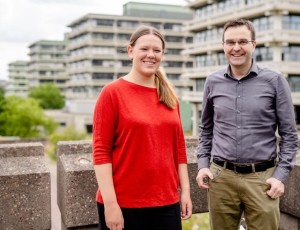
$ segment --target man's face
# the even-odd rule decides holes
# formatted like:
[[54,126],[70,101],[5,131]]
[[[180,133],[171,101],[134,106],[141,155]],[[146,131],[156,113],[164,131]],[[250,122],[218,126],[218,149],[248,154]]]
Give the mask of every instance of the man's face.
[[241,26],[237,27],[231,27],[226,30],[224,34],[223,48],[227,59],[232,68],[239,69],[241,69],[250,68],[252,63],[252,56],[256,46],[256,42],[252,41],[251,34],[250,30],[245,26]]

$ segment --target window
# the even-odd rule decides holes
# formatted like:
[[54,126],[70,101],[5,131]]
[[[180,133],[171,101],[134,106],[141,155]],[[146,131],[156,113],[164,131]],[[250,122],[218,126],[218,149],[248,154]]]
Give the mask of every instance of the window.
[[103,19],[98,19],[97,22],[97,26],[113,26],[114,22],[113,20]]
[[181,53],[181,49],[167,49],[166,52],[166,54],[176,55]]
[[198,91],[203,92],[204,88],[205,80],[207,79],[203,78],[198,78],[200,79],[196,79],[196,91]]
[[92,130],[93,126],[94,125],[88,124],[86,126],[86,131],[88,134],[92,134]]
[[168,42],[182,42],[183,41],[183,37],[173,36],[167,36],[165,38],[167,43]]
[[300,15],[296,15],[290,14],[291,15],[286,15],[282,16],[282,27],[283,29],[300,30]]
[[139,24],[138,22],[134,21],[118,21],[117,24],[118,27],[127,27],[134,28],[138,26]]
[[168,74],[167,77],[169,80],[179,80],[180,76],[180,74]]
[[259,17],[261,18],[256,18],[252,20],[253,24],[253,25],[257,31],[264,31],[272,29],[273,27],[272,17]]
[[92,65],[95,66],[102,66],[103,61],[101,60],[92,60]]
[[300,46],[292,45],[291,46],[283,47],[282,50],[282,61],[300,61]]
[[296,76],[298,75],[292,75],[288,76],[287,80],[289,84],[290,88],[292,92],[300,92],[300,75]]
[[104,80],[102,79],[107,80],[112,80],[114,75],[113,73],[93,73],[92,75],[92,79],[95,80]]
[[257,47],[255,52],[254,54],[254,58],[257,62],[264,61],[272,61],[273,59],[273,48],[271,47]]

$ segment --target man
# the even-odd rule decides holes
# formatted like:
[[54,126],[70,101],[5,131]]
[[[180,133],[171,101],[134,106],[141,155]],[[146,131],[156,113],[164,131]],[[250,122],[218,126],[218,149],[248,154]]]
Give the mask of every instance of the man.
[[[279,198],[284,192],[284,185],[295,162],[295,157],[298,146],[298,139],[292,102],[289,87],[285,78],[277,72],[257,65],[252,58],[256,45],[255,31],[251,22],[243,19],[227,22],[224,27],[223,38],[223,47],[229,66],[208,76],[205,85],[203,101],[201,131],[197,153],[199,171],[196,179],[200,188],[208,190],[208,196],[211,226],[212,230],[237,230],[243,212],[249,230],[274,230],[279,228]],[[279,149],[276,145],[276,131],[280,135]]]

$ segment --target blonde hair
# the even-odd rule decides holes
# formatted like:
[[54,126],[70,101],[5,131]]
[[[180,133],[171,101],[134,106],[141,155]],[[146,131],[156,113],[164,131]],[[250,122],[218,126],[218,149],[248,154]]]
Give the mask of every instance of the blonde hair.
[[[172,109],[176,108],[176,107],[178,103],[178,99],[174,89],[172,85],[167,78],[167,77],[164,70],[160,67],[155,74],[155,82],[159,99],[160,102],[164,103],[167,107]],[[156,28],[149,26],[141,26],[134,32],[133,32],[130,38],[129,43],[130,46],[134,47],[135,43],[136,43],[137,39],[144,35],[152,34],[158,37],[162,42],[162,47],[164,51],[165,49],[165,40],[163,36]]]

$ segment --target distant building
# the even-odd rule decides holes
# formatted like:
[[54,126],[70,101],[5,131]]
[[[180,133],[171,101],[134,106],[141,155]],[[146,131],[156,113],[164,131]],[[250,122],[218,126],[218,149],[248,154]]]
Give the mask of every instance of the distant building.
[[[188,9],[181,6],[173,5],[129,2],[123,5],[123,15],[88,14],[76,20],[69,24],[71,31],[68,35],[69,42],[67,48],[69,54],[68,61],[68,72],[70,79],[67,83],[68,90],[66,95],[67,101],[66,110],[77,118],[74,120],[78,127],[85,127],[88,132],[91,132],[92,122],[92,114],[95,101],[103,86],[115,79],[125,75],[130,71],[131,65],[131,61],[128,56],[126,49],[131,33],[140,25],[150,25],[159,29],[165,37],[167,43],[166,52],[162,65],[166,72],[168,77],[175,87],[177,92],[180,97],[184,91],[189,91],[192,86],[190,80],[182,81],[181,76],[186,69],[192,67],[193,63],[193,59],[188,56],[182,56],[181,53],[186,44],[191,44],[193,41],[191,34],[183,30],[183,22],[192,19],[192,12]],[[187,129],[192,125],[189,118],[183,122],[184,129]],[[188,114],[189,106],[185,104],[183,108],[186,110],[183,115]]]
[[197,0],[189,2],[188,6],[194,13],[194,18],[185,24],[185,28],[188,32],[193,33],[194,40],[192,44],[187,44],[183,54],[194,58],[194,65],[182,75],[184,78],[193,82],[193,90],[184,94],[183,98],[193,104],[193,135],[198,134],[199,119],[201,115],[201,109],[203,88],[205,80],[208,74],[227,65],[227,61],[222,48],[222,38],[223,26],[227,21],[238,18],[245,18],[251,20],[254,24],[257,34],[257,47],[253,58],[261,65],[271,67],[280,71],[287,79],[290,85],[297,118],[297,123],[300,124],[300,28],[300,5],[299,0],[225,0],[218,1],[209,0]]
[[189,57],[186,58],[180,54],[186,44],[190,44],[193,42],[191,34],[183,31],[183,22],[192,19],[192,12],[184,7],[175,5],[154,4],[129,2],[123,6],[123,15],[88,14],[72,22],[69,26],[72,30],[68,35],[69,43],[67,47],[70,54],[68,61],[68,73],[70,77],[68,84],[68,88],[67,99],[92,98],[96,98],[104,85],[113,80],[125,75],[130,71],[131,61],[128,56],[126,50],[126,46],[129,40],[131,33],[141,24],[154,26],[160,30],[164,35],[166,39],[167,45],[166,53],[163,64],[168,77],[175,86],[180,97],[183,91],[188,90],[191,85],[189,81],[182,82],[180,78],[185,69],[193,65],[193,59]]
[[[193,84],[187,79],[182,81],[181,74],[193,66],[193,58],[187,55],[183,56],[181,53],[185,46],[192,44],[193,40],[192,34],[183,30],[183,23],[193,18],[192,11],[182,6],[174,5],[129,2],[123,5],[123,15],[88,14],[70,23],[71,32],[65,35],[65,41],[40,40],[29,45],[29,51],[30,60],[27,65],[27,89],[29,90],[44,83],[52,83],[60,88],[66,99],[66,106],[62,111],[51,110],[45,112],[52,117],[63,127],[71,125],[78,130],[85,130],[90,133],[92,128],[92,115],[95,102],[98,95],[104,85],[130,72],[131,61],[126,53],[126,47],[132,32],[140,25],[150,25],[159,29],[165,37],[167,43],[166,52],[162,65],[166,72],[168,77],[175,87],[179,97],[186,91],[190,90]],[[182,107],[184,117],[189,116],[189,105],[185,103]],[[183,124],[185,129],[191,126],[189,117]]]
[[66,49],[67,41],[40,40],[33,43],[29,46],[30,52],[29,51],[30,60],[28,64],[28,86],[29,90],[42,84],[47,83],[52,83],[57,86],[61,91],[63,95],[66,91],[66,83],[69,79],[69,76],[66,72],[66,62],[68,53]]
[[14,95],[22,97],[27,97],[28,89],[28,80],[27,76],[28,72],[28,62],[19,60],[14,62],[9,63],[8,68],[9,76],[8,74],[9,80],[8,84],[6,87],[5,92],[6,90],[6,95]]

